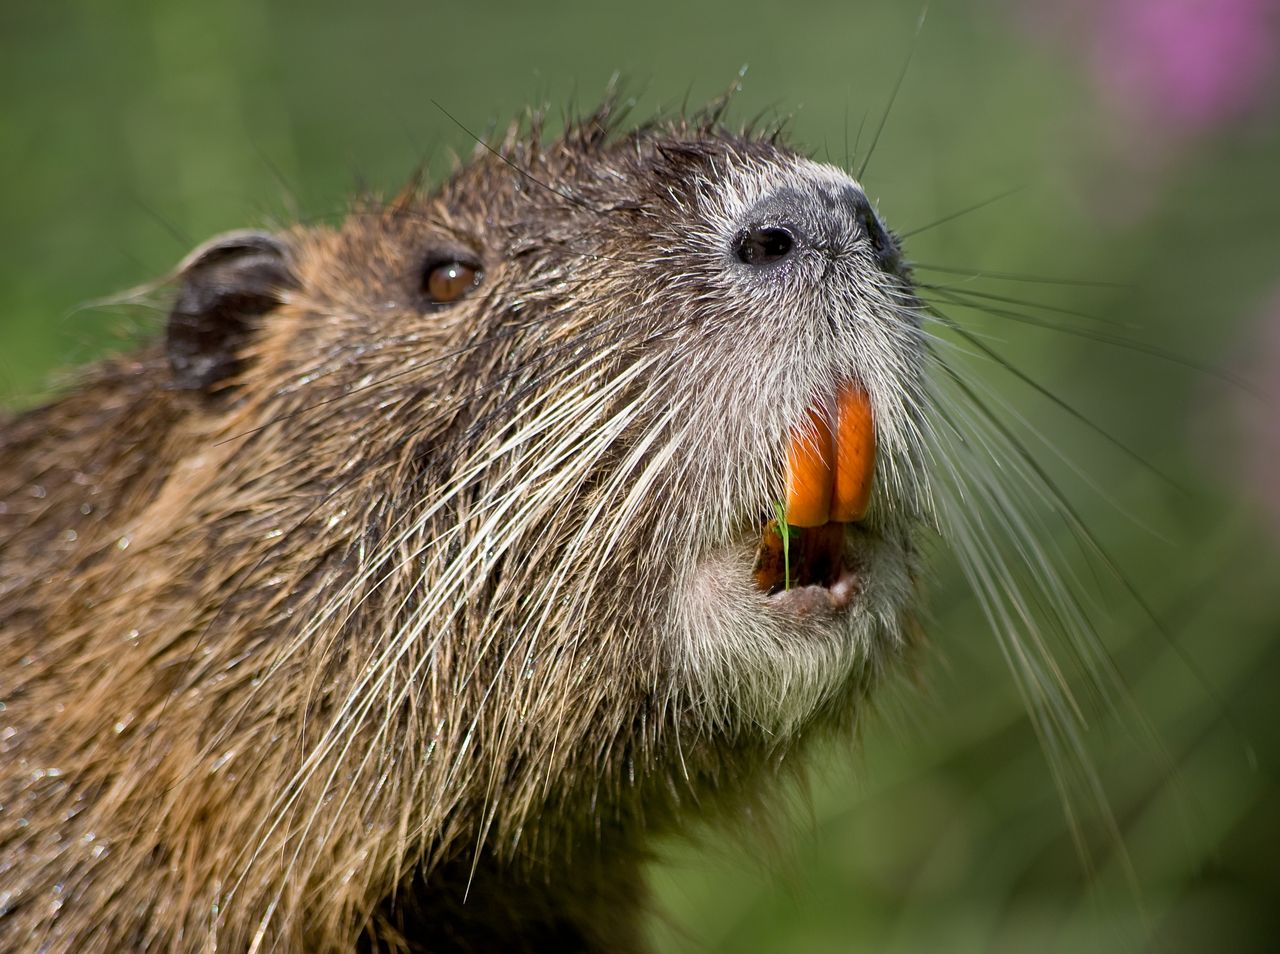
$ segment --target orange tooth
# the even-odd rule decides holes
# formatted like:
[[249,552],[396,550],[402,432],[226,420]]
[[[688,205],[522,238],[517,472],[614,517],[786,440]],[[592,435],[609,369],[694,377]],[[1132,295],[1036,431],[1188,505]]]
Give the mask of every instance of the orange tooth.
[[836,436],[837,456],[834,471],[834,490],[830,507],[830,520],[840,522],[856,522],[866,515],[873,485],[876,455],[876,438],[872,410],[868,396],[862,388],[853,384],[845,384],[838,396],[838,416]]
[[798,428],[792,432],[787,454],[786,519],[789,525],[799,527],[815,527],[828,523],[834,477],[832,468],[835,461],[832,432],[824,414],[811,408],[808,412],[810,428]]

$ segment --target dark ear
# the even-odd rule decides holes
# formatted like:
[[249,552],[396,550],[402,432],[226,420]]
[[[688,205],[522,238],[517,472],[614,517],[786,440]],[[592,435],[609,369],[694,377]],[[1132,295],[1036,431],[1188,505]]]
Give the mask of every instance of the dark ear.
[[194,250],[177,269],[179,294],[171,310],[167,328],[167,353],[176,385],[183,389],[210,393],[239,370],[242,350],[259,327],[263,316],[281,303],[285,291],[298,285],[292,271],[289,246],[272,234],[253,231],[239,231],[218,236]]

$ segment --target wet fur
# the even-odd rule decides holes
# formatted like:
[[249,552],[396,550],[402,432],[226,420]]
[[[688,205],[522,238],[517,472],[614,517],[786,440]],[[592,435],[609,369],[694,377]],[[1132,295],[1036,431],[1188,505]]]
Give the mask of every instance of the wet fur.
[[[206,392],[177,387],[161,347],[90,368],[63,398],[0,425],[0,947],[60,950],[631,950],[640,946],[641,868],[652,835],[759,798],[818,733],[851,730],[868,694],[913,644],[917,533],[933,512],[926,468],[931,426],[920,320],[905,269],[883,271],[863,247],[847,248],[822,291],[735,289],[716,266],[736,214],[766,188],[837,175],[764,136],[697,118],[615,133],[606,109],[547,146],[513,132],[495,155],[483,150],[436,193],[358,204],[339,228],[297,228],[285,236],[291,282],[243,345],[239,372]],[[865,595],[847,619],[780,615],[748,581],[752,533],[781,490],[786,433],[812,399],[852,372],[865,380],[876,410],[882,454],[869,533],[859,544]],[[478,256],[486,275],[473,297],[434,308],[420,294],[423,261],[454,249]]]

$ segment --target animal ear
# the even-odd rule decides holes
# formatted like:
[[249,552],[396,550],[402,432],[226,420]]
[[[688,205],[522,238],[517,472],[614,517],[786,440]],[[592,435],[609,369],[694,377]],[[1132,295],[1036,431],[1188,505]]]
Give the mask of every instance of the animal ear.
[[180,291],[169,315],[166,344],[169,362],[177,387],[209,394],[238,372],[242,362],[242,351],[260,326],[263,316],[280,305],[286,291],[299,285],[292,270],[291,249],[281,238],[264,232],[240,231],[218,236],[195,249],[175,271]]

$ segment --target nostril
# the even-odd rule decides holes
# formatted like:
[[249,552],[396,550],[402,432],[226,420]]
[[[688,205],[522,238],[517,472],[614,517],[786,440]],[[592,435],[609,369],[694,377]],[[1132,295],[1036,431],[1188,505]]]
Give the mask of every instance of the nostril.
[[737,259],[748,266],[762,266],[776,262],[788,256],[796,244],[793,232],[790,228],[784,226],[758,227],[742,230],[736,238],[734,248]]

